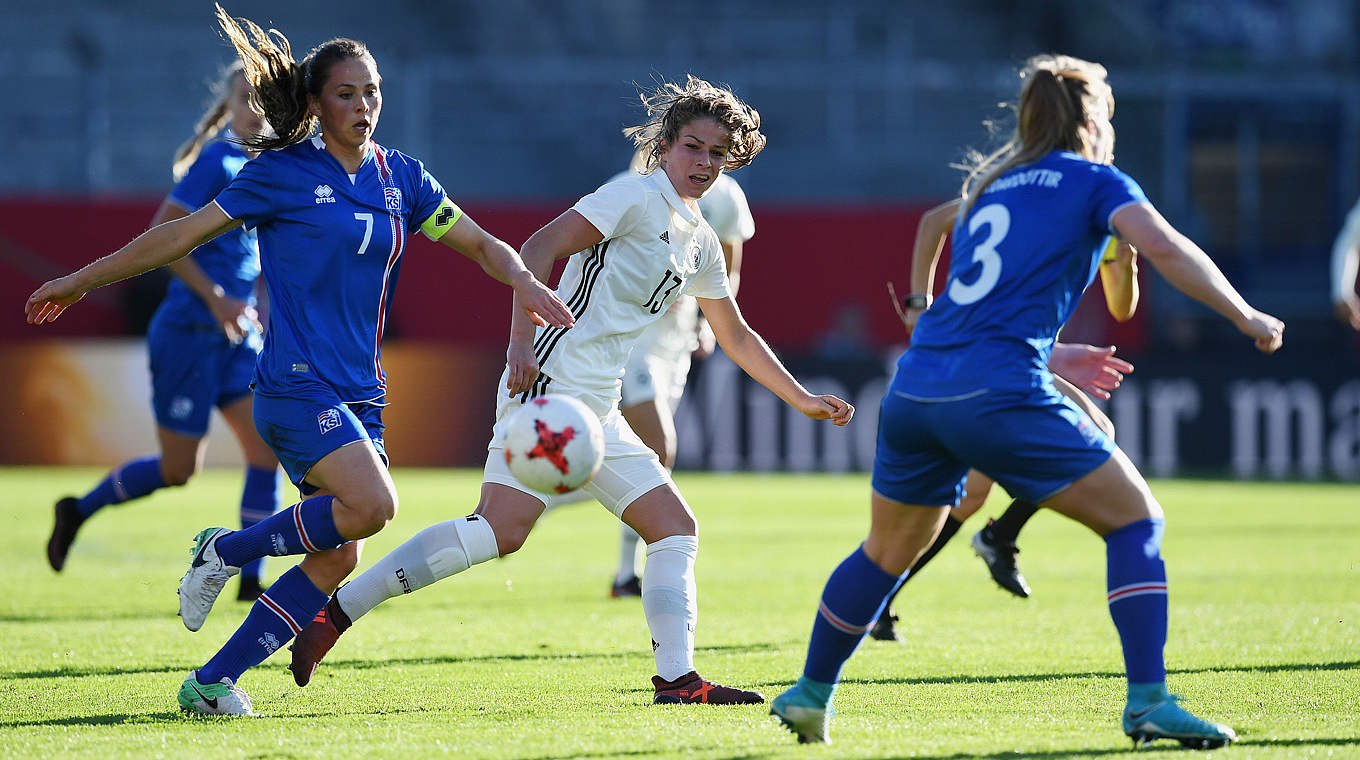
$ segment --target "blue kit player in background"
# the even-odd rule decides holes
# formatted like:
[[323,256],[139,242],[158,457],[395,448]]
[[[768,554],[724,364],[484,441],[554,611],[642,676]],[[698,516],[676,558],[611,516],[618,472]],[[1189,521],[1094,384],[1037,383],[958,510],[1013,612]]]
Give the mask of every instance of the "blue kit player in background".
[[[211,409],[216,406],[238,440],[247,466],[239,511],[243,529],[273,514],[278,506],[277,459],[253,427],[250,383],[262,342],[255,309],[255,290],[260,270],[255,232],[241,229],[216,238],[195,249],[191,255],[168,265],[175,276],[149,327],[148,346],[160,455],[135,459],[118,466],[84,497],[63,497],[56,505],[54,527],[46,547],[51,568],[61,572],[79,527],[102,507],[141,498],[163,487],[184,485],[202,466]],[[251,90],[239,61],[227,69],[216,88],[218,97],[197,124],[194,136],[178,149],[172,170],[177,183],[154,217],[152,227],[184,216],[210,203],[253,155],[235,141],[257,137],[264,125],[250,105]],[[237,599],[252,602],[261,592],[262,559],[243,565]]]
[[1132,245],[1177,288],[1227,318],[1265,354],[1281,346],[1284,323],[1249,306],[1201,249],[1165,222],[1133,180],[1106,162],[1113,150],[1112,97],[1103,66],[1067,56],[1033,57],[1022,72],[1015,134],[1006,146],[979,162],[964,185],[947,290],[921,317],[882,404],[872,484],[870,536],[831,575],[820,598],[802,678],[772,702],[772,713],[803,741],[826,741],[832,698],[842,669],[902,576],[936,537],[951,507],[959,501],[970,466],[989,476],[1012,494],[1076,519],[1102,537],[1106,544],[1108,606],[1123,648],[1129,689],[1121,727],[1137,743],[1168,737],[1194,748],[1216,748],[1236,739],[1233,729],[1192,716],[1167,690],[1164,657],[1168,615],[1167,576],[1160,554],[1164,525],[1162,509],[1127,456],[1055,387],[1047,363],[1055,338],[1100,267],[1104,237],[1113,234]]
[[372,142],[382,106],[381,79],[374,59],[362,42],[338,37],[320,45],[298,64],[284,35],[229,16],[218,6],[218,23],[236,48],[271,134],[244,142],[259,153],[212,202],[184,218],[151,229],[115,253],[37,289],[25,305],[29,323],[52,321],[90,290],[177,260],[197,245],[241,227],[256,230],[272,311],[255,375],[254,424],[306,499],[243,531],[207,528],[196,536],[190,567],[180,585],[180,614],[187,629],[198,631],[226,581],[247,563],[268,555],[308,555],[262,593],[244,622],[218,653],[183,682],[177,698],[184,711],[217,714],[254,714],[250,698],[235,685],[240,675],[284,645],[321,610],[338,584],[358,563],[363,538],[382,530],[399,506],[382,440],[386,384],[380,348],[407,237],[418,230],[473,259],[492,277],[512,285],[516,302],[534,324],[574,325],[565,303],[533,276],[514,249],[482,230],[455,205],[419,161]]

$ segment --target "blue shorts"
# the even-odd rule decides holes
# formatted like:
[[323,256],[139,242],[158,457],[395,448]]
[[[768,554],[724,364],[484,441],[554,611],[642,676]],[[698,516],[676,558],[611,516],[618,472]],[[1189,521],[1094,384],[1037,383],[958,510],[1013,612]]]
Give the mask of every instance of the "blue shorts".
[[149,326],[147,337],[150,369],[152,377],[152,403],[157,425],[180,434],[200,439],[207,434],[212,407],[225,407],[250,393],[250,384],[262,343],[261,335],[252,331],[241,344],[232,345],[216,326],[178,322],[175,314],[158,311]]
[[1073,403],[1050,386],[1043,388],[981,392],[977,395],[950,401],[918,401],[890,388],[882,401],[872,483],[875,492],[900,503],[931,506],[958,505],[968,470],[973,467],[992,478],[1013,496],[1039,504],[1105,463],[1116,447]]
[[388,463],[382,436],[385,427],[381,419],[382,407],[371,404],[347,404],[335,398],[327,399],[270,396],[256,393],[253,407],[255,426],[264,441],[271,447],[288,476],[304,496],[314,493],[320,488],[303,480],[314,465],[327,455],[344,446],[362,441],[371,443],[384,464]]

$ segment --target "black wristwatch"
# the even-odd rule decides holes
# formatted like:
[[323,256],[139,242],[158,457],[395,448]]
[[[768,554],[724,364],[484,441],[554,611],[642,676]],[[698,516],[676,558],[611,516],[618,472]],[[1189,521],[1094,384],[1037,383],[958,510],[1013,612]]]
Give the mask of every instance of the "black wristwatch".
[[902,302],[904,310],[911,309],[924,310],[928,308],[929,304],[928,298],[925,294],[917,293],[904,296]]

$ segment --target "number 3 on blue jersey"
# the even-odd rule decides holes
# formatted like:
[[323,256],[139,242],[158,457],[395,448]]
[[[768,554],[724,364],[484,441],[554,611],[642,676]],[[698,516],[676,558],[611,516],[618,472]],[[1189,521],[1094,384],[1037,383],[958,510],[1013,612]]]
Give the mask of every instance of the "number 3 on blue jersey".
[[981,264],[981,271],[977,279],[971,284],[965,284],[957,277],[950,282],[947,293],[950,299],[960,305],[972,304],[982,298],[994,288],[1000,277],[1002,266],[1001,258],[996,247],[1009,232],[1010,216],[1007,207],[996,202],[979,209],[969,222],[969,235],[975,234],[981,225],[989,225],[987,238],[974,248],[971,264]]

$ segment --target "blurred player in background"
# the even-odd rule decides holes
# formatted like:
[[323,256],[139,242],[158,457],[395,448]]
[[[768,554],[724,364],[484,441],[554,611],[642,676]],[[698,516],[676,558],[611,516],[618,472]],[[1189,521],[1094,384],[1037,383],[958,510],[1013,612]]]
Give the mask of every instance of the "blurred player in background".
[[[1055,343],[1049,362],[1056,389],[1074,402],[1112,441],[1116,437],[1113,423],[1085,394],[1107,400],[1133,366],[1114,356],[1114,347],[1099,348],[1083,344]],[[898,313],[909,336],[931,299],[932,285],[946,235],[952,230],[962,199],[957,199],[931,209],[920,220],[911,261],[911,294],[904,298]],[[985,562],[994,581],[1006,591],[1025,599],[1031,591],[1016,562],[1018,533],[1039,506],[1022,498],[1015,498],[999,519],[991,520],[970,541],[974,552]],[[946,519],[938,536],[910,569],[900,586],[891,594],[869,634],[877,640],[902,641],[893,607],[897,595],[956,534],[964,522],[983,507],[994,482],[980,471],[969,471],[964,496]],[[1099,273],[1108,311],[1118,322],[1128,321],[1136,311],[1138,299],[1137,254],[1131,246],[1111,236],[1102,244],[1103,253]]]
[[[164,487],[184,485],[201,468],[212,407],[217,406],[240,444],[247,467],[239,510],[243,529],[273,514],[278,506],[277,459],[253,427],[250,382],[263,342],[254,303],[260,264],[255,232],[241,228],[202,244],[189,255],[168,265],[175,276],[148,329],[148,349],[152,383],[152,402],[161,454],[129,461],[112,470],[94,489],[81,498],[65,497],[56,503],[54,528],[47,545],[47,558],[53,569],[61,572],[79,527],[102,507],[138,499]],[[177,183],[152,220],[152,226],[182,218],[210,203],[255,153],[244,150],[238,141],[257,138],[264,125],[249,103],[252,91],[239,61],[227,69],[215,87],[217,97],[196,125],[195,134],[174,154],[173,175]],[[237,599],[254,600],[261,593],[262,558],[243,565]]]
[[1356,330],[1360,330],[1360,298],[1356,292],[1357,278],[1360,274],[1360,202],[1349,213],[1333,247],[1331,265],[1332,300],[1335,312],[1339,320]]
[[656,454],[639,439],[619,413],[619,389],[629,354],[640,335],[685,294],[694,295],[728,356],[752,377],[806,416],[843,425],[851,419],[854,407],[837,397],[810,393],[790,375],[762,339],[745,322],[731,294],[719,240],[699,212],[697,202],[723,173],[749,164],[764,146],[758,113],[727,90],[691,76],[684,85],[665,83],[643,97],[648,121],[626,132],[647,157],[647,174],[609,181],[531,236],[521,249],[525,262],[539,277],[547,277],[556,259],[569,258],[558,287],[577,317],[574,329],[537,329],[516,310],[479,503],[473,515],[427,527],[338,591],[322,616],[308,625],[294,644],[292,669],[299,684],[307,684],[319,662],[351,624],[389,598],[418,590],[476,565],[518,550],[554,496],[533,491],[516,480],[506,464],[501,439],[508,418],[523,404],[550,391],[574,397],[600,415],[607,443],[603,465],[585,489],[647,542],[641,597],[658,673],[652,679],[654,703],[756,704],[765,700],[756,692],[720,685],[699,676],[693,663],[697,605],[694,569],[698,547],[696,518]]
[[1130,243],[1177,288],[1229,319],[1266,354],[1281,346],[1284,323],[1249,306],[1202,250],[1170,226],[1149,203],[1136,182],[1106,162],[1114,147],[1113,98],[1102,66],[1070,57],[1046,55],[1030,59],[1022,72],[1015,134],[999,151],[979,160],[964,186],[948,286],[932,308],[921,315],[882,404],[871,496],[872,521],[868,538],[831,574],[821,598],[801,679],[773,701],[772,712],[803,741],[826,741],[833,695],[843,667],[906,572],[938,535],[951,507],[957,504],[970,466],[989,474],[1012,494],[1076,519],[1102,537],[1106,544],[1108,605],[1123,648],[1129,686],[1121,728],[1135,743],[1170,737],[1194,748],[1218,747],[1237,738],[1232,728],[1202,720],[1180,707],[1166,686],[1167,578],[1160,551],[1164,525],[1162,509],[1127,456],[1055,387],[1046,364],[1056,336],[1101,265],[1100,242],[1111,233]]
[[526,323],[572,325],[568,307],[530,273],[512,248],[483,231],[455,205],[420,162],[372,142],[382,106],[381,81],[374,59],[362,42],[338,37],[320,45],[298,64],[284,35],[228,15],[217,7],[221,29],[236,48],[272,133],[243,141],[258,153],[211,203],[185,217],[151,229],[115,253],[38,289],[28,300],[29,322],[51,321],[89,290],[179,259],[198,244],[243,226],[257,230],[271,306],[269,325],[255,375],[254,423],[306,500],[241,531],[208,528],[197,535],[190,567],[180,585],[180,613],[188,629],[198,631],[227,579],[247,563],[267,555],[308,555],[267,589],[226,645],[182,683],[177,700],[184,711],[217,714],[254,714],[251,701],[235,682],[288,641],[323,608],[334,588],[358,563],[362,539],[381,530],[397,511],[397,493],[386,467],[381,414],[386,402],[386,378],[381,365],[381,343],[407,235],[418,230],[473,259],[493,278],[512,284]]
[[[620,407],[624,419],[645,444],[655,452],[667,471],[674,467],[677,446],[674,416],[685,388],[693,355],[697,352],[701,359],[713,352],[714,338],[693,297],[685,296],[676,301],[660,318],[643,332],[630,354],[622,381]],[[700,213],[716,234],[722,248],[731,294],[734,299],[738,292],[744,243],[754,235],[755,225],[744,192],[735,180],[723,172],[698,201]],[[641,586],[639,574],[642,543],[636,531],[621,523],[619,563],[611,585],[611,597],[641,596]],[[641,175],[646,169],[646,156],[638,151],[630,166],[630,172]]]

